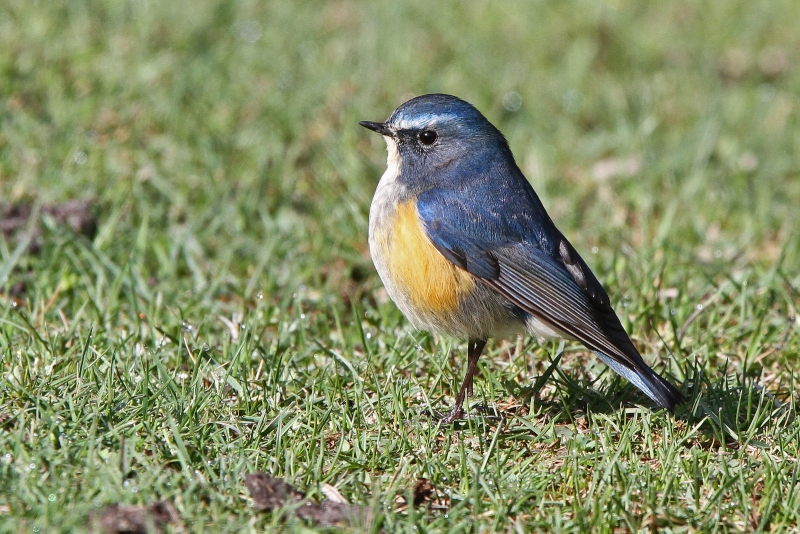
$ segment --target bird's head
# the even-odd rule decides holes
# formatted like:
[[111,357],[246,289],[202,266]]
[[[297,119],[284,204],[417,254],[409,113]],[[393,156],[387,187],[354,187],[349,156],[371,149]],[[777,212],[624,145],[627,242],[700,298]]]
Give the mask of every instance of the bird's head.
[[395,110],[386,122],[363,121],[358,124],[385,136],[389,153],[389,164],[400,164],[406,174],[426,175],[455,162],[470,164],[472,160],[484,159],[492,151],[510,154],[504,137],[474,106],[454,96],[442,94],[429,94],[414,98],[404,103]]

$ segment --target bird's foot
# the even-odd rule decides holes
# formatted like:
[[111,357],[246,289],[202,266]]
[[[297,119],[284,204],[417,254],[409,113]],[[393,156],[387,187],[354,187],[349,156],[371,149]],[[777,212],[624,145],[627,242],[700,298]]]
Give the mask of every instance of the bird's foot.
[[[485,420],[498,421],[504,419],[503,414],[498,411],[495,407],[484,404],[477,404],[470,409],[475,411],[476,417],[468,417],[466,418],[474,421],[487,419]],[[439,412],[433,412],[433,417],[438,419],[440,424],[445,425],[450,425],[465,417],[465,412],[462,407],[456,405],[450,412],[446,414]]]
[[445,414],[438,412],[433,412],[433,416],[438,419],[440,424],[445,425],[450,425],[462,418],[464,414],[464,409],[460,406],[455,406],[449,413]]
[[504,419],[504,415],[494,406],[486,404],[478,404],[472,407],[473,410],[487,419],[494,421],[498,421]]

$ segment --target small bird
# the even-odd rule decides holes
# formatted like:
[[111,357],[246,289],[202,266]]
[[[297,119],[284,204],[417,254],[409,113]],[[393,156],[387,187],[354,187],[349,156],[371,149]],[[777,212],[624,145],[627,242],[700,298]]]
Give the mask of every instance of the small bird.
[[388,148],[387,168],[376,189],[369,213],[369,243],[372,259],[390,297],[416,328],[468,339],[468,367],[454,406],[441,422],[448,425],[463,415],[464,396],[473,394],[473,378],[478,360],[489,337],[507,337],[527,333],[541,338],[577,339],[664,409],[672,410],[685,399],[676,387],[654,372],[643,360],[612,309],[608,295],[585,262],[552,221],[538,197],[518,167],[504,136],[471,104],[447,94],[428,94],[411,99],[398,107],[386,122],[359,121],[360,125],[384,136]]

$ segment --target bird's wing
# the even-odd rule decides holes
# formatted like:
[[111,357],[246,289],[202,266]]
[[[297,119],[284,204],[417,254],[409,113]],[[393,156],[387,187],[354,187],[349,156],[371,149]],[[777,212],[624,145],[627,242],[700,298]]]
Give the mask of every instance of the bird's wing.
[[418,209],[426,234],[436,248],[451,262],[470,273],[505,296],[509,301],[583,343],[591,349],[602,352],[631,370],[645,365],[610,306],[607,294],[572,246],[558,233],[558,258],[547,254],[536,240],[529,237],[531,233],[504,223],[502,218],[477,218],[463,206],[451,198],[444,201],[425,194],[419,198]]

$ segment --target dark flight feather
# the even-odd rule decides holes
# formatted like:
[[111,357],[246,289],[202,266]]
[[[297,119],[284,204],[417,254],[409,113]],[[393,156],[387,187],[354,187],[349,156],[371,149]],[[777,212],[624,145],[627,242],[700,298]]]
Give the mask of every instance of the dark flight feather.
[[[650,369],[635,348],[610,305],[607,293],[591,271],[569,242],[556,230],[559,239],[556,252],[559,257],[554,257],[528,242],[500,242],[496,239],[466,238],[467,235],[480,236],[480,231],[467,232],[442,219],[430,219],[432,213],[422,203],[419,209],[426,232],[432,243],[447,259],[499,292],[513,304],[562,332],[578,340],[595,352],[609,365],[663,407],[671,410],[684,399],[677,389]],[[466,221],[467,217],[452,217],[454,205],[451,199],[449,221]],[[492,230],[484,227],[481,231]]]

